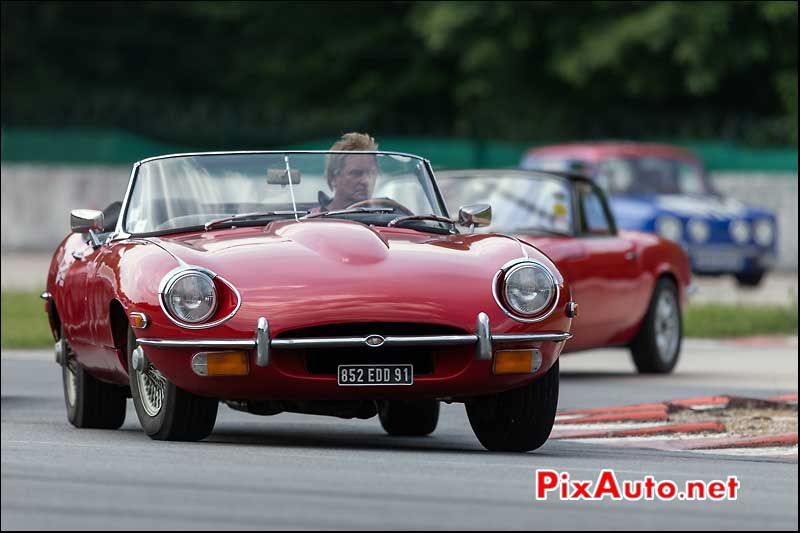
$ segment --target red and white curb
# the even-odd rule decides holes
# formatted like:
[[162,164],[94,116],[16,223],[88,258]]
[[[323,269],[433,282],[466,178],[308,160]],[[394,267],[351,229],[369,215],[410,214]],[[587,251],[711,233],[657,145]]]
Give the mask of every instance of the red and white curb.
[[[730,434],[723,421],[713,419],[713,411],[731,408],[781,408],[797,405],[798,397],[795,393],[765,399],[730,396],[712,396],[626,406],[558,411],[551,439],[665,450],[745,456],[767,456],[797,459],[798,441],[797,432],[751,436]],[[688,409],[700,413],[708,411],[709,420],[686,422],[669,422],[669,414]]]
[[798,336],[775,336],[765,335],[759,336],[741,337],[725,340],[726,343],[742,347],[767,348],[798,348]]

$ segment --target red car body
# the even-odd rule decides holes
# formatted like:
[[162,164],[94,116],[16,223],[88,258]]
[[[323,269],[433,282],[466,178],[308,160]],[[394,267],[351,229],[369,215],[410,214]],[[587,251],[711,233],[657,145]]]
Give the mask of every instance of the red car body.
[[[124,386],[129,382],[123,330],[113,322],[137,312],[146,314],[151,321],[146,329],[136,330],[138,339],[253,339],[258,318],[268,315],[271,336],[275,339],[312,326],[379,323],[428,324],[464,334],[475,333],[477,312],[487,312],[494,333],[569,332],[571,320],[565,311],[571,292],[563,283],[554,314],[542,322],[527,325],[511,319],[495,304],[490,284],[501,265],[527,254],[556,270],[550,261],[534,247],[508,237],[485,235],[432,236],[409,229],[370,227],[356,222],[336,220],[278,221],[263,227],[245,227],[159,237],[113,240],[94,250],[79,233],[66,237],[54,254],[48,278],[51,324],[56,334],[59,322],[80,364],[98,378]],[[564,343],[540,342],[544,363],[536,374],[493,376],[490,361],[476,360],[474,346],[437,349],[433,375],[416,377],[413,386],[381,389],[337,386],[336,375],[312,375],[304,369],[303,350],[273,350],[269,367],[252,366],[250,375],[240,377],[201,377],[191,371],[191,360],[197,349],[146,347],[147,356],[174,384],[193,393],[234,400],[254,399],[444,398],[476,395],[506,390],[531,381],[551,368]],[[161,310],[157,288],[163,277],[182,263],[210,269],[240,292],[241,305],[233,317],[216,327],[188,331],[172,323]],[[228,303],[216,312],[223,316],[236,305],[234,293]]]
[[580,313],[572,322],[573,337],[563,351],[570,352],[609,346],[624,346],[629,344],[639,330],[646,313],[657,280],[665,275],[676,281],[681,297],[681,305],[685,304],[691,276],[685,252],[676,244],[651,234],[621,230],[616,235],[603,238],[589,237],[537,237],[519,235],[525,240],[544,252],[557,266],[573,291],[573,297],[580,306]]
[[599,142],[597,143],[572,143],[556,145],[552,145],[530,149],[524,156],[553,157],[569,156],[585,161],[596,163],[610,157],[630,157],[635,158],[648,157],[678,160],[702,166],[702,161],[690,151],[676,146],[650,143],[612,142]]

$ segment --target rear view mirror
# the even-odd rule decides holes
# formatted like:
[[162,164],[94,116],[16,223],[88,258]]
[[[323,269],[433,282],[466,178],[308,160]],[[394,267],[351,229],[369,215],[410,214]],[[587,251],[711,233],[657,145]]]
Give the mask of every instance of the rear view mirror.
[[[289,181],[286,169],[267,169],[267,182],[271,185],[288,185]],[[291,169],[291,182],[293,186],[301,183],[301,175],[299,170],[295,169]]]
[[86,233],[91,230],[101,232],[104,230],[104,215],[102,211],[86,209],[79,209],[71,211],[70,217],[71,231],[75,233]]

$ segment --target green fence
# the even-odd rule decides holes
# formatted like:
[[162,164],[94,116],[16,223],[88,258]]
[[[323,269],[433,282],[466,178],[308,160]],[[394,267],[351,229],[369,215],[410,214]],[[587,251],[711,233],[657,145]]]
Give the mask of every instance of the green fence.
[[[126,164],[151,156],[169,153],[192,151],[198,148],[156,142],[124,131],[80,128],[53,130],[41,129],[7,128],[3,127],[1,142],[1,157],[3,162]],[[457,138],[395,137],[378,137],[381,149],[412,153],[427,157],[436,168],[479,167],[512,167],[518,165],[522,154],[533,145],[529,143],[486,141]],[[773,148],[751,148],[727,142],[707,142],[652,139],[689,148],[703,158],[709,169],[727,171],[759,171],[781,173],[798,173],[798,151],[796,147]],[[257,148],[270,149],[327,149],[336,139],[333,137],[289,146],[265,146]],[[228,146],[202,147],[202,150],[234,150],[254,147]]]
[[2,127],[0,141],[0,154],[3,162],[71,163],[108,164],[130,164],[141,159],[159,154],[187,151],[187,147],[159,143],[124,131],[83,128],[53,129],[27,129]]

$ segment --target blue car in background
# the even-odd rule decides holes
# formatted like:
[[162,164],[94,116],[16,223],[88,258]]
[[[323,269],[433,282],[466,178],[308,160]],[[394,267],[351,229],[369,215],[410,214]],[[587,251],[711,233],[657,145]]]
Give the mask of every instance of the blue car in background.
[[742,286],[757,286],[776,260],[777,226],[775,215],[769,211],[748,207],[736,200],[724,197],[715,190],[701,161],[688,150],[666,145],[632,143],[576,143],[535,148],[526,153],[521,163],[522,168],[579,172],[590,176],[608,192],[619,228],[652,232],[681,243],[688,252],[694,273],[716,275],[733,274]]

